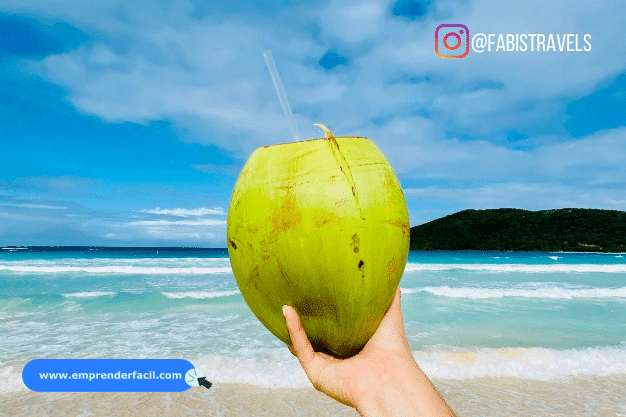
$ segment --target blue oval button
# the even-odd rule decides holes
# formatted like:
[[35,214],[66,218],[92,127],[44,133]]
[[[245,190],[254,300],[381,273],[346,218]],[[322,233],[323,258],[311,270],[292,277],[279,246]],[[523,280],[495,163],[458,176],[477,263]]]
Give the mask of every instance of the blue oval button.
[[187,390],[192,386],[201,385],[207,386],[205,377],[188,361],[181,359],[36,359],[27,363],[22,372],[22,378],[25,385],[31,390],[41,392],[179,392]]

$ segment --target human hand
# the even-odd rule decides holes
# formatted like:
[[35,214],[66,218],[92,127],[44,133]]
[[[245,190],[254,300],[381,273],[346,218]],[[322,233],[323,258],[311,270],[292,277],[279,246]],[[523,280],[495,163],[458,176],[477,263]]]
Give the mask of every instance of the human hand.
[[343,404],[353,407],[363,416],[454,416],[454,414],[416,363],[412,354],[405,334],[401,310],[401,293],[398,287],[393,301],[375,333],[357,355],[347,359],[338,359],[321,352],[315,352],[302,326],[297,312],[291,306],[284,306],[283,310],[292,343],[288,348],[298,358],[307,376],[317,390],[325,393]]

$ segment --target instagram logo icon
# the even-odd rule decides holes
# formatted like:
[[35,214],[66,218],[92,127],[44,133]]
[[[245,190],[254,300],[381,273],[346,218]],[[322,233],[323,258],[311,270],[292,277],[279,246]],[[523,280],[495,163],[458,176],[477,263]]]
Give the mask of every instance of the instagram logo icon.
[[435,53],[441,58],[463,58],[468,55],[470,46],[468,29],[465,25],[459,24],[441,24],[436,28],[435,35]]

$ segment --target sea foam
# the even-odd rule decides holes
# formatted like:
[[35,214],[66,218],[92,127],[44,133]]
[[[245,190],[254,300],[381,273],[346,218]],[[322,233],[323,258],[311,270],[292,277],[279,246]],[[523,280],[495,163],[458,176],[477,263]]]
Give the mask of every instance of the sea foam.
[[[68,273],[111,274],[162,275],[166,274],[195,275],[218,274],[232,274],[229,258],[188,258],[180,259],[160,258],[124,259],[108,258],[80,259],[68,259],[0,262],[0,271],[7,271],[21,273],[51,274]],[[476,271],[498,273],[515,272],[532,273],[552,273],[573,272],[592,273],[596,272],[607,273],[626,273],[626,263],[608,264],[561,264],[557,263],[543,264],[486,264],[464,263],[424,263],[408,262],[405,268],[405,272],[447,271],[453,270]]]
[[[462,380],[486,377],[513,377],[548,381],[578,376],[606,376],[616,374],[626,374],[626,343],[615,346],[596,347],[562,350],[537,347],[505,347],[497,348],[461,347],[442,345],[427,346],[413,352],[415,359],[424,372],[431,378]],[[211,353],[194,358],[185,357],[213,383],[237,383],[269,388],[299,388],[310,387],[310,383],[296,358],[291,355],[286,347],[278,348],[244,348],[230,354]],[[26,389],[21,379],[20,374],[24,364],[4,364],[0,369],[0,392],[12,392]],[[146,357],[143,355],[135,355],[134,358]]]
[[445,271],[454,270],[479,271],[498,273],[511,272],[540,273],[560,273],[577,272],[592,273],[596,272],[609,273],[626,273],[626,264],[448,264],[426,263],[408,263],[405,268],[405,272]]
[[177,274],[184,275],[224,274],[233,272],[230,267],[153,267],[131,266],[89,266],[85,265],[71,266],[47,266],[25,265],[14,265],[0,264],[0,270],[25,273],[50,274],[59,273],[78,272],[94,274],[126,274],[149,275]]
[[626,287],[614,288],[573,288],[561,287],[553,285],[544,285],[537,288],[525,288],[521,287],[505,288],[452,287],[448,286],[427,287],[413,288],[401,288],[402,293],[417,293],[424,292],[443,297],[475,299],[488,299],[508,297],[535,298],[560,299],[593,298],[626,298]]
[[[454,379],[458,380],[485,377],[512,377],[542,380],[552,380],[582,375],[603,376],[614,374],[626,374],[626,346],[612,347],[597,347],[582,349],[559,350],[537,347],[469,348],[439,345],[426,347],[413,353],[416,360],[424,372],[431,378]],[[276,388],[302,388],[310,385],[298,361],[285,349],[265,349],[261,351],[250,351],[236,358],[219,355],[209,355],[192,362],[195,366],[203,371],[209,380],[227,383],[245,383],[263,387]]]
[[85,291],[83,292],[78,292],[65,294],[61,294],[65,297],[87,298],[91,298],[95,297],[106,296],[115,295],[116,293],[115,292],[105,291]]
[[[413,353],[417,362],[425,373],[431,378],[461,380],[485,377],[514,377],[548,381],[577,376],[607,376],[613,374],[626,374],[626,350],[624,346],[595,347],[582,349],[559,350],[536,347],[468,348],[440,345],[426,347]],[[310,383],[296,358],[292,356],[286,348],[266,348],[241,351],[238,356],[211,354],[194,359],[188,358],[212,383],[237,383],[269,388],[299,388],[310,387]],[[16,366],[0,367],[0,392],[7,392],[25,389]]]
[[232,273],[229,258],[140,258],[136,259],[120,258],[61,258],[53,260],[44,260],[40,259],[30,260],[4,261],[0,262],[0,271],[8,271],[22,273],[50,274],[69,273],[106,274],[122,275],[126,274],[147,275],[162,275],[166,274],[187,275],[224,274]]
[[513,377],[543,380],[549,380],[581,375],[606,376],[612,374],[626,374],[626,346],[595,347],[582,349],[559,350],[537,347],[523,348],[517,347],[495,348],[465,348],[445,346],[431,346],[419,351],[414,352],[414,357],[427,375],[437,378],[464,379],[483,377]]
[[217,291],[213,292],[203,291],[174,292],[162,292],[161,294],[169,298],[174,299],[186,298],[199,299],[208,299],[212,298],[225,297],[235,295],[241,292],[237,290],[231,290],[229,291]]

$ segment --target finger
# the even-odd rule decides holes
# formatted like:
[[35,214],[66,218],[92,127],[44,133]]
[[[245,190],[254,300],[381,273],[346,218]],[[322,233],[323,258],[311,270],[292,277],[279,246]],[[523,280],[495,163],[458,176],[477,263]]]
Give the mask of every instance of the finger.
[[403,321],[401,307],[401,293],[398,287],[391,304],[388,310],[384,316],[377,330],[370,340],[367,345],[389,349],[396,349],[409,347],[406,338]]
[[284,314],[288,330],[292,343],[290,347],[291,352],[298,358],[303,368],[308,376],[309,372],[310,366],[315,357],[315,353],[309,340],[302,326],[297,312],[290,306],[285,305],[283,308],[283,314]]
[[399,287],[398,287],[395,294],[391,304],[384,318],[392,322],[394,326],[398,326],[403,327],[403,322],[401,306],[401,291]]

